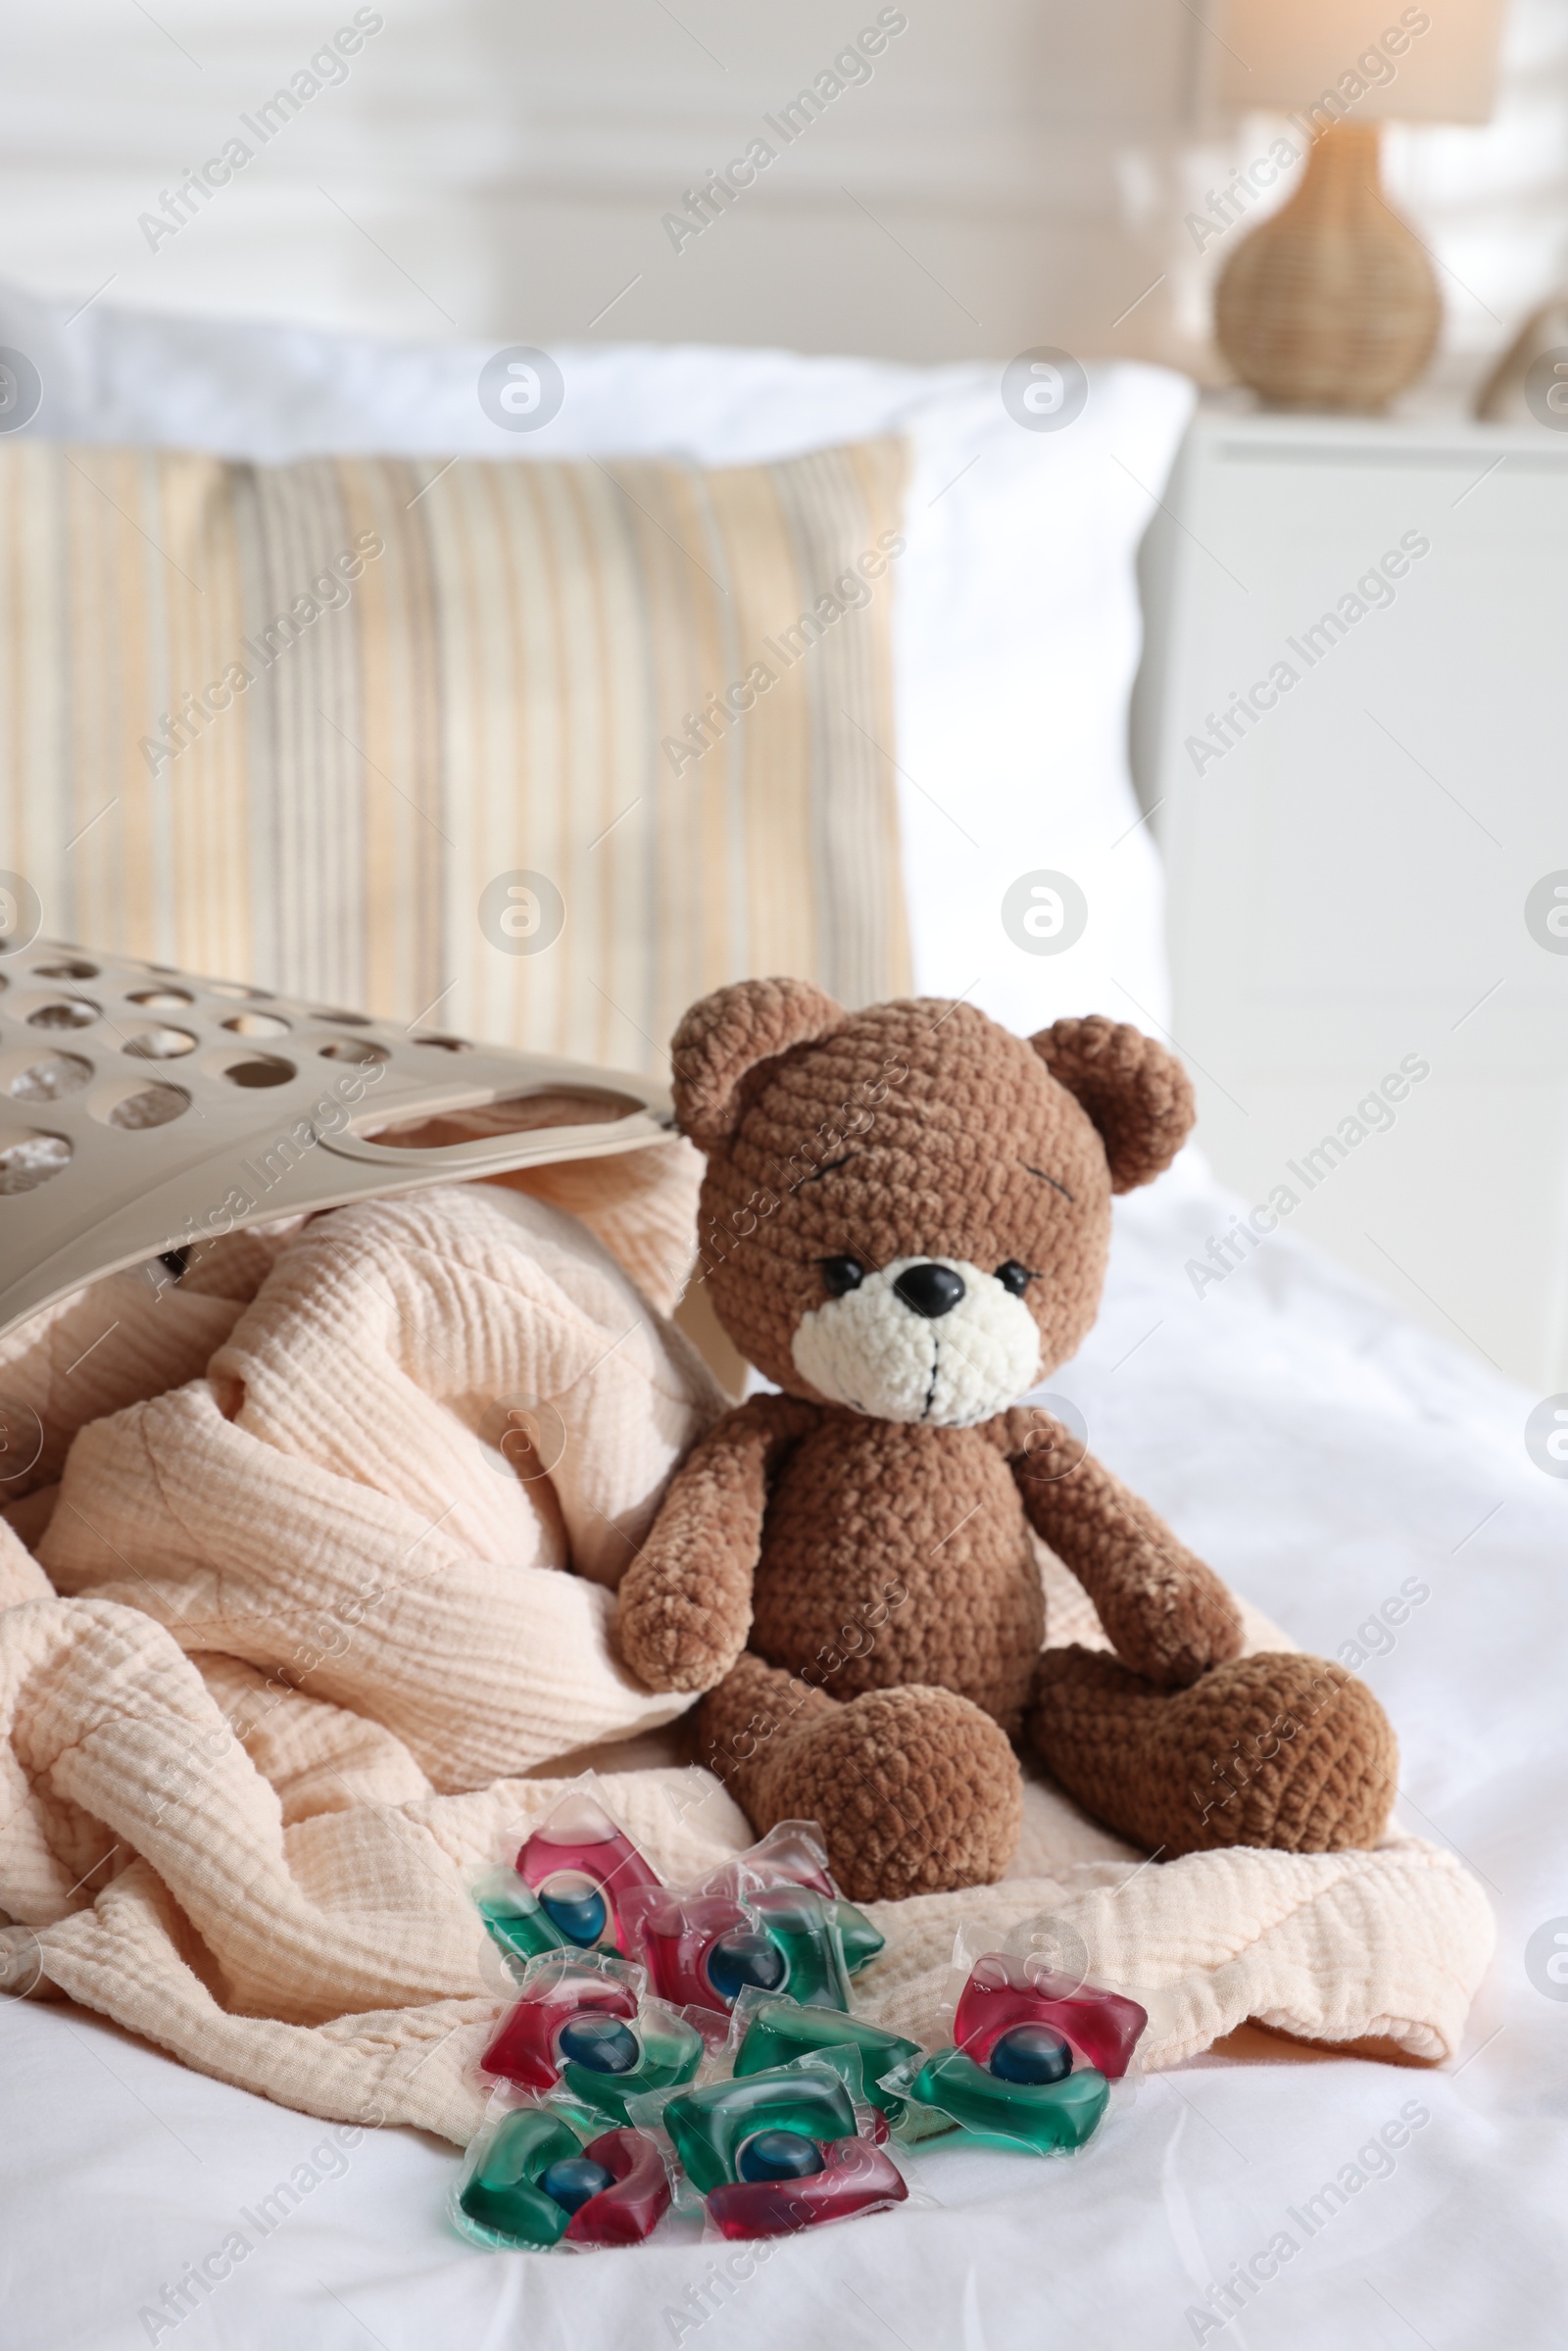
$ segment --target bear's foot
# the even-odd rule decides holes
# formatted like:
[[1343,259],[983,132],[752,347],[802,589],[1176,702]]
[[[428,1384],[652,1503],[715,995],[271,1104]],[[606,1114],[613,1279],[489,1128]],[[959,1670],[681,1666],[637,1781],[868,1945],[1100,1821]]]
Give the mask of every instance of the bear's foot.
[[746,1653],[723,1683],[703,1700],[698,1717],[700,1758],[725,1782],[760,1835],[785,1818],[814,1820],[822,1829],[835,1878],[851,1900],[866,1901],[958,1888],[996,1881],[1012,1856],[1021,1825],[1021,1775],[1012,1748],[998,1724],[969,1700],[939,1688],[909,1685],[839,1701]]
[[1342,1667],[1297,1653],[1258,1653],[1215,1667],[1187,1689],[1165,1693],[1107,1654],[1072,1647],[1043,1652],[1037,1675],[1028,1734],[1037,1752],[1064,1788],[1098,1819],[1146,1849],[1170,1859],[1194,1851],[1238,1845],[1314,1853],[1374,1845],[1387,1823],[1396,1786],[1397,1750],[1393,1729],[1370,1690]]

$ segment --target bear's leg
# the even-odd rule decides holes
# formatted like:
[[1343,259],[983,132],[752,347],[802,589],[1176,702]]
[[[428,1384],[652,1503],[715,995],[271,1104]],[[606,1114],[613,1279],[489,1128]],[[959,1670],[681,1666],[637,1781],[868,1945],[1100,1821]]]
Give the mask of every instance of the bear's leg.
[[1391,1726],[1370,1690],[1341,1666],[1301,1654],[1261,1652],[1213,1668],[1187,1689],[1164,1692],[1106,1654],[1074,1647],[1044,1651],[1037,1674],[1028,1732],[1036,1750],[1064,1788],[1098,1818],[1148,1850],[1169,1858],[1200,1850],[1243,1844],[1311,1853],[1374,1845],[1387,1823],[1396,1785],[1397,1749]]
[[823,1830],[834,1875],[849,1897],[858,1901],[952,1889],[995,1881],[1012,1856],[1021,1824],[1021,1776],[1011,1746],[1000,1727],[970,1700],[936,1687],[901,1686],[840,1702],[747,1652],[698,1710],[699,1756],[733,1792],[760,1834],[785,1818],[815,1820]]

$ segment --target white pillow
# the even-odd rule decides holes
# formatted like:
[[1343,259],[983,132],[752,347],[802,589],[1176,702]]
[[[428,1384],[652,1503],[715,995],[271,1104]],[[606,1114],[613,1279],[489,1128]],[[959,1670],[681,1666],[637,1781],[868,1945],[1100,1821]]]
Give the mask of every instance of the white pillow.
[[[66,311],[0,287],[0,344],[24,351],[43,380],[34,431],[62,439],[200,448],[266,462],[325,450],[540,458],[623,454],[686,455],[705,466],[755,462],[893,430],[907,431],[914,449],[905,553],[895,567],[899,787],[916,987],[924,994],[966,997],[1025,1032],[1062,1013],[1098,1009],[1147,1024],[1168,1018],[1159,866],[1126,768],[1127,701],[1141,644],[1134,560],[1193,404],[1192,385],[1164,369],[1119,363],[1091,368],[1084,412],[1061,430],[1027,430],[1003,407],[1000,367],[980,364],[928,367],[765,351],[639,346],[563,346],[555,352],[565,393],[558,414],[537,430],[505,430],[480,408],[477,377],[492,350],[473,344],[403,345],[284,325],[164,319],[94,307],[65,325]],[[1053,899],[1031,900],[1027,875],[1065,873],[1088,902],[1083,934],[1062,953],[1052,947]],[[1003,898],[1016,882],[1031,926],[1004,928]]]

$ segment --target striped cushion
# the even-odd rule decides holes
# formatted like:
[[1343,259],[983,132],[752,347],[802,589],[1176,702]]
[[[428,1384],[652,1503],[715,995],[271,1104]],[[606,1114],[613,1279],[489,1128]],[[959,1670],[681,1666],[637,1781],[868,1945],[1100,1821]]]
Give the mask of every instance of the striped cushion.
[[39,892],[46,934],[495,1041],[623,1066],[659,1069],[677,1015],[699,993],[746,973],[795,971],[855,1005],[907,986],[893,764],[890,632],[905,446],[887,439],[765,465],[705,472],[682,465],[320,459],[271,468],[190,454],[10,444],[0,452],[0,861]]

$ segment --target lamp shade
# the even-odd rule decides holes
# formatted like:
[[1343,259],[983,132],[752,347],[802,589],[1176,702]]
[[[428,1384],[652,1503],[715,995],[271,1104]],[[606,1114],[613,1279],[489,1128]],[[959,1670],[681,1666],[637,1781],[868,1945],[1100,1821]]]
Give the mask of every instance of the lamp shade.
[[1230,106],[1286,111],[1322,108],[1320,117],[1371,121],[1389,118],[1458,123],[1484,122],[1492,113],[1502,0],[1433,0],[1433,6],[1401,6],[1395,0],[1223,0],[1221,96]]

